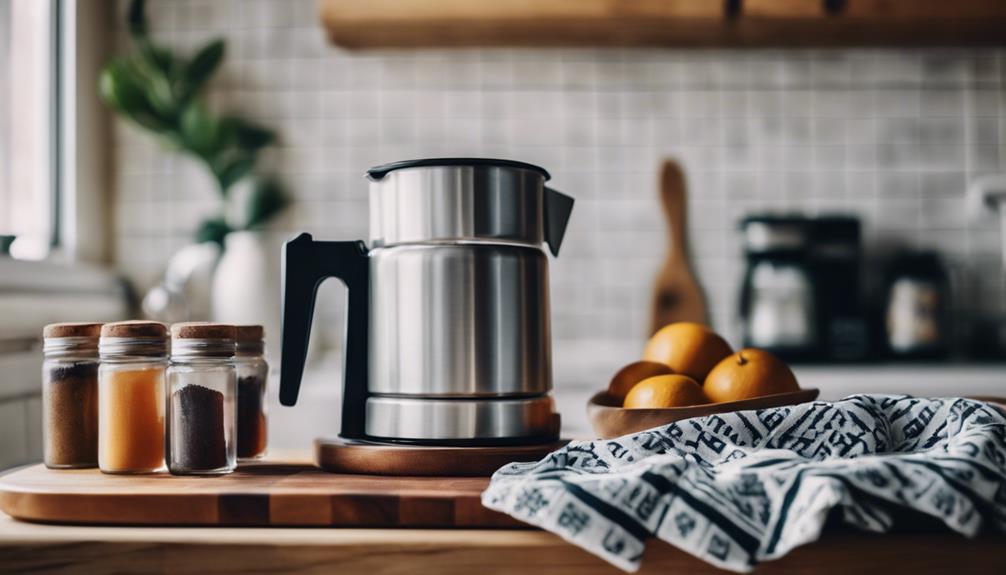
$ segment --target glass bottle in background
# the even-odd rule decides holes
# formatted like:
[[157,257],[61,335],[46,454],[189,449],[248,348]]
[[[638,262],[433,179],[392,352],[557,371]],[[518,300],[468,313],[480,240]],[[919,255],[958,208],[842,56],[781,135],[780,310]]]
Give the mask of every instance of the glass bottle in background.
[[265,454],[267,446],[267,413],[265,393],[269,370],[268,364],[264,357],[264,328],[259,325],[238,325],[236,329],[237,352],[235,360],[237,373],[237,457],[241,460],[261,459]]
[[178,475],[212,475],[229,473],[236,468],[236,444],[235,427],[236,417],[235,328],[231,325],[204,323],[179,323],[172,326],[172,345],[171,364],[168,370],[167,463],[170,473]]
[[888,348],[892,357],[916,360],[943,359],[949,354],[951,334],[950,285],[948,273],[939,255],[932,251],[900,253],[888,266],[887,277],[887,296],[884,316]]
[[156,472],[164,469],[164,453],[165,373],[167,366],[168,343],[166,326],[160,322],[130,321],[106,324],[102,327],[99,348],[100,359],[98,393],[98,463],[102,472],[127,474]]
[[43,333],[43,352],[44,356],[42,386],[44,464],[51,469],[96,467],[98,462],[98,344],[102,323],[60,323],[45,326]]

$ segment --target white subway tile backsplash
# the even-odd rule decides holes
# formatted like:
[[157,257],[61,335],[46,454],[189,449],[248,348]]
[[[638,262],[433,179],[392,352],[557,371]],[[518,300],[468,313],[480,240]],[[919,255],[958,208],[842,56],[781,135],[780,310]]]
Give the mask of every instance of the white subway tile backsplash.
[[[153,0],[149,2],[156,38],[185,50],[212,36],[228,40],[228,57],[210,95],[213,106],[248,114],[280,131],[281,147],[265,155],[288,185],[294,204],[275,225],[285,232],[312,230],[329,239],[366,237],[366,167],[417,155],[501,156],[541,163],[554,174],[553,185],[578,199],[561,256],[552,266],[554,339],[644,338],[651,283],[666,250],[667,234],[656,191],[660,159],[672,156],[684,166],[688,183],[690,239],[696,270],[708,293],[712,316],[720,329],[731,330],[742,263],[738,247],[737,220],[754,210],[820,213],[838,210],[860,214],[868,240],[937,247],[963,267],[984,310],[1004,308],[1002,273],[986,273],[998,264],[999,237],[993,225],[969,221],[962,194],[972,176],[1006,169],[1006,59],[1002,50],[811,50],[515,49],[346,51],[326,45],[313,0]],[[142,289],[156,279],[172,249],[186,242],[201,215],[215,209],[213,184],[198,164],[163,149],[145,134],[118,121],[114,130],[115,248],[117,261]]]
[[[963,200],[967,183],[967,177],[963,171],[931,171],[921,175],[919,183],[919,191],[924,198],[953,198],[944,206],[950,210],[943,215],[948,218],[961,217],[965,216],[965,211],[958,208]],[[966,221],[960,220],[962,227],[966,227]]]
[[1006,146],[986,145],[977,145],[969,148],[968,153],[968,168],[969,176],[977,177],[983,175],[1001,172],[1006,166]]
[[926,91],[920,94],[920,112],[924,117],[945,116],[959,118],[964,111],[965,99],[965,95],[962,91],[951,89],[935,89]]

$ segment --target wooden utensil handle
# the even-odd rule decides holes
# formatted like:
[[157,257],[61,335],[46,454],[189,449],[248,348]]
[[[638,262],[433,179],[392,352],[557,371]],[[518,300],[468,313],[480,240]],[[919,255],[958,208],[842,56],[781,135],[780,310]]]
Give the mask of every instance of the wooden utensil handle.
[[663,164],[660,179],[661,199],[664,212],[669,225],[672,257],[684,257],[686,253],[686,237],[684,233],[685,225],[685,180],[684,173],[676,161],[666,160]]
[[659,196],[669,228],[668,233],[669,246],[666,259],[655,280],[653,301],[651,313],[651,333],[669,323],[683,321],[706,323],[705,300],[699,284],[692,271],[688,256],[687,233],[687,193],[684,172],[680,165],[670,158],[662,163],[659,179]]

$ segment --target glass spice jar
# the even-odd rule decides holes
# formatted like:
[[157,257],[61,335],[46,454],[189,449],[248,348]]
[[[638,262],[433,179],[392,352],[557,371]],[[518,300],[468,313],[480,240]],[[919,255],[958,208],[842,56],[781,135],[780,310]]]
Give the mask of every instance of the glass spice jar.
[[43,459],[46,466],[52,469],[97,467],[98,463],[98,344],[102,323],[60,323],[45,326],[43,333],[43,367],[42,390],[43,420]]
[[270,367],[264,357],[264,328],[259,325],[238,325],[236,329],[236,353],[235,360],[237,376],[237,457],[241,460],[261,459],[265,454],[267,445],[267,413],[265,392]]
[[211,475],[229,473],[236,468],[235,414],[236,380],[234,357],[235,353],[235,328],[231,325],[204,323],[181,323],[172,325],[172,356],[168,374],[168,469],[174,475]]
[[147,473],[164,470],[164,394],[168,347],[167,328],[163,323],[143,321],[108,323],[102,327],[99,348],[100,360],[98,394],[99,422],[98,462],[101,472],[122,474]]

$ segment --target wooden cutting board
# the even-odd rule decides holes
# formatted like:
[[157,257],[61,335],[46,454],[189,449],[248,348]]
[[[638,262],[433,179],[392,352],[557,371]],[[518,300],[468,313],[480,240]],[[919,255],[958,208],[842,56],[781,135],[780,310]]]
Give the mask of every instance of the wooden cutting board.
[[332,474],[304,464],[258,463],[223,477],[176,477],[166,473],[140,476],[105,475],[96,470],[48,470],[41,464],[19,469],[0,477],[0,510],[18,519],[57,523],[155,525],[305,526],[508,528],[527,526],[521,522],[482,506],[479,497],[490,481],[483,477],[391,477]]

